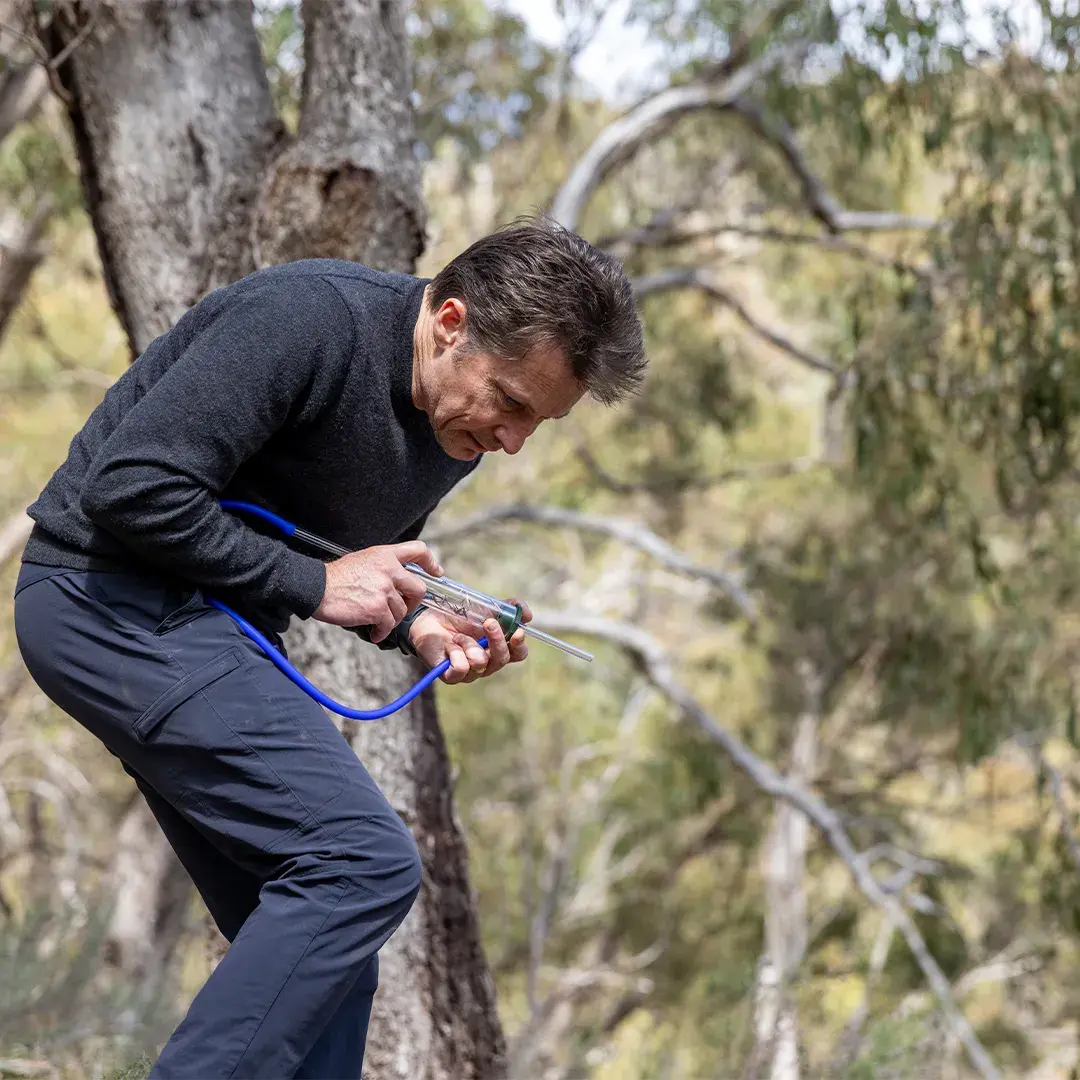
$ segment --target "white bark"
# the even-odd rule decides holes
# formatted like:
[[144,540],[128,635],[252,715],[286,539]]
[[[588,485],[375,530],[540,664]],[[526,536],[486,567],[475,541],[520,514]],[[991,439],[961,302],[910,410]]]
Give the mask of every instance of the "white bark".
[[0,338],[4,334],[12,316],[21,302],[34,272],[46,254],[44,239],[53,209],[52,199],[42,197],[28,217],[24,217],[12,210],[0,231]]
[[174,950],[186,925],[186,913],[191,894],[190,881],[168,844],[164,842],[157,823],[145,801],[139,796],[125,815],[118,830],[116,854],[112,867],[112,879],[118,885],[105,952],[109,962],[136,980],[155,980]]
[[43,66],[36,63],[11,63],[0,79],[0,141],[6,138],[14,127],[32,117],[45,99],[49,87],[47,74]]
[[0,527],[0,568],[21,552],[28,538],[33,527],[33,520],[23,511],[18,511],[5,521]]
[[[809,827],[808,817],[789,802],[778,802],[763,853],[763,871],[766,906],[765,928],[766,950],[759,967],[756,1030],[760,1056],[771,1058],[770,1080],[800,1080],[798,1013],[789,985],[804,957],[807,941],[807,906],[804,876]],[[819,716],[815,699],[798,719],[787,780],[802,787],[812,782],[815,767]]]

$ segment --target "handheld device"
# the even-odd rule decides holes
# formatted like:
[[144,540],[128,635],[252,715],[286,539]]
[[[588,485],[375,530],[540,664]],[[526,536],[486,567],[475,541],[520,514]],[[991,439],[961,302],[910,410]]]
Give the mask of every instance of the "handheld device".
[[[589,661],[594,659],[592,654],[522,622],[523,606],[497,599],[445,577],[434,577],[415,564],[409,563],[404,566],[424,581],[426,588],[423,606],[434,608],[461,620],[463,631],[474,635],[488,618],[496,619],[507,639],[519,628],[531,639],[554,647],[570,655]],[[257,628],[225,604],[207,596],[207,603],[229,616],[249,638],[255,642],[277,668],[323,706],[345,717],[360,720],[374,720],[390,715],[408,703],[450,668],[449,658],[432,669],[402,696],[385,706],[372,710],[358,710],[331,699],[306,679]],[[274,525],[284,534],[325,552],[340,557],[350,553],[348,549],[301,528],[259,505],[233,500],[222,500],[220,505],[226,510],[251,514]],[[482,647],[487,645],[486,635],[476,638]]]

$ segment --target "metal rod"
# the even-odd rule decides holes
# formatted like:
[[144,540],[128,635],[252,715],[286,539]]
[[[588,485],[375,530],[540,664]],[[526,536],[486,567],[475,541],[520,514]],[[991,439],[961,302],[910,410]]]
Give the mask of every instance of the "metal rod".
[[349,549],[332,542],[301,528],[296,528],[292,535],[297,539],[326,552],[340,557],[351,553]]
[[553,636],[532,627],[527,624],[522,624],[521,628],[528,637],[557,648],[573,656],[590,662],[594,659],[593,655]]

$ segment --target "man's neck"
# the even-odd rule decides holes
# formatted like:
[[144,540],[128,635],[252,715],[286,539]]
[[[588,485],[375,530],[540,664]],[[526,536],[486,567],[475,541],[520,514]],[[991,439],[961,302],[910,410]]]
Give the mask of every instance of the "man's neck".
[[434,342],[431,325],[432,318],[428,304],[429,285],[425,290],[419,314],[414,328],[412,378],[411,394],[414,406],[426,412],[426,396],[424,390],[425,375],[434,349]]

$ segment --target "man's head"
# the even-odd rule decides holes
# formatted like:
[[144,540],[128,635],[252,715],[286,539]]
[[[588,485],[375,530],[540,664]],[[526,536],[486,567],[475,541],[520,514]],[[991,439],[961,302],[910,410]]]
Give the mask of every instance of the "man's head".
[[478,241],[451,262],[430,282],[417,328],[413,384],[414,402],[427,413],[442,447],[450,456],[468,461],[484,450],[516,453],[542,420],[564,416],[586,394],[605,404],[613,404],[640,387],[646,365],[641,328],[631,286],[617,261],[543,215],[520,220]]

